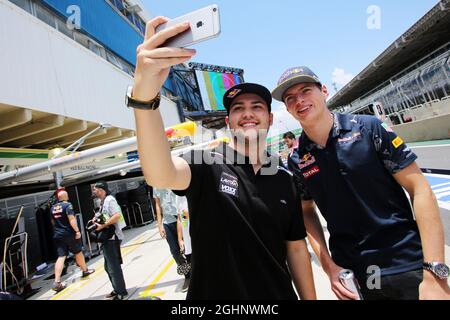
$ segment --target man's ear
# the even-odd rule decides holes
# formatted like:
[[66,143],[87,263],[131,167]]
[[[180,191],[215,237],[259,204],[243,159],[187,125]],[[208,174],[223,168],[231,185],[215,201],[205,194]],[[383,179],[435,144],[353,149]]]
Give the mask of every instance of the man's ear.
[[329,95],[329,93],[327,87],[324,85],[322,85],[322,92],[325,96],[325,99],[327,99]]
[[271,127],[273,124],[273,113],[270,113],[269,116],[269,123]]
[[225,122],[228,127],[229,124],[229,116],[226,116],[225,118]]

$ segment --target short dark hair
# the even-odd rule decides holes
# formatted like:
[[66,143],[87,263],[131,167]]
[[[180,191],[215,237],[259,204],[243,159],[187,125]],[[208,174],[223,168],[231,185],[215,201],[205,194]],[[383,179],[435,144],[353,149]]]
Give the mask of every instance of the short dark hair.
[[295,139],[295,135],[290,131],[285,133],[284,132],[283,139],[288,138],[292,140],[293,139]]

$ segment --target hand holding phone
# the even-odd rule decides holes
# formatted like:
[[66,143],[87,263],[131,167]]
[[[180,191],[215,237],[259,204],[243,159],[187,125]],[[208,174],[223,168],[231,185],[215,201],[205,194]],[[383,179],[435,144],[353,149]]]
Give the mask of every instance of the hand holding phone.
[[147,23],[145,38],[144,42],[137,47],[137,58],[133,90],[132,95],[133,99],[140,101],[149,101],[156,97],[160,90],[169,73],[170,67],[190,60],[196,54],[195,50],[182,48],[217,36],[220,32],[219,10],[215,4],[175,19],[170,20],[163,17],[158,17],[153,19]]
[[216,37],[220,34],[220,20],[219,9],[217,5],[211,5],[185,15],[178,17],[158,26],[155,31],[157,33],[180,23],[189,22],[190,28],[183,32],[167,40],[161,47],[186,47]]

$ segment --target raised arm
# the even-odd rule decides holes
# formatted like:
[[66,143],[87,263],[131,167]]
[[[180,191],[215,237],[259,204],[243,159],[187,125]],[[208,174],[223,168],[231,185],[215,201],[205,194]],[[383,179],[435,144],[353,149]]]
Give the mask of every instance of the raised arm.
[[[172,158],[168,142],[165,133],[163,123],[159,109],[155,110],[140,110],[134,109],[135,114],[138,150],[142,168],[148,184],[158,188],[165,188],[179,190],[184,190],[189,186],[191,177],[190,169],[186,161],[180,158]],[[137,47],[137,60],[132,98],[144,102],[153,100],[158,94],[168,76],[171,67],[187,61],[195,54],[195,50],[180,48],[159,47],[169,38],[182,32],[189,28],[189,23],[179,24],[164,30],[155,34],[155,28],[159,25],[166,22],[167,18],[157,17],[147,23],[144,43]]]

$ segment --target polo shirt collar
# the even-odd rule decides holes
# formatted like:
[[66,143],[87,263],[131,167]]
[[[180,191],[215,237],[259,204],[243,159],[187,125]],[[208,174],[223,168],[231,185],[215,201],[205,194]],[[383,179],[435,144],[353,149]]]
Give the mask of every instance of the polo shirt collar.
[[352,129],[352,123],[350,122],[351,118],[349,115],[338,113],[332,113],[333,115],[333,129],[332,127],[333,132],[332,134],[333,138],[338,137],[341,132],[344,131],[351,131]]
[[[332,113],[333,117],[333,125],[330,132],[330,136],[333,138],[338,138],[342,131],[351,131],[352,129],[351,117],[345,114],[337,113]],[[312,141],[311,141],[304,130],[299,138],[299,146],[304,146],[309,153],[312,149],[319,146]]]

